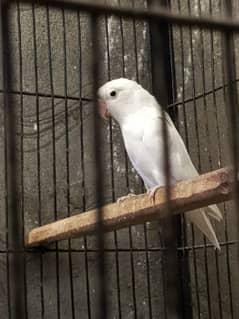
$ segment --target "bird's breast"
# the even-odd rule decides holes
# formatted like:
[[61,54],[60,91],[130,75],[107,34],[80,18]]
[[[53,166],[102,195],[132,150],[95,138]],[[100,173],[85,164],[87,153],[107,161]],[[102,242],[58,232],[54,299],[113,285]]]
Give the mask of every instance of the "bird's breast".
[[127,118],[122,125],[121,128],[123,136],[123,137],[127,137],[130,136],[133,138],[137,139],[141,139],[143,138],[146,122],[146,118],[142,116],[138,116],[138,114],[134,115],[132,115],[127,117]]

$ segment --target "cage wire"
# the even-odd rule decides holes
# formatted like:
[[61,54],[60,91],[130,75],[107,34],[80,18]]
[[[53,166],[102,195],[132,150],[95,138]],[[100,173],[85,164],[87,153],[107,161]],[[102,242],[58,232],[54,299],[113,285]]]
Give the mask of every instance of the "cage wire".
[[[109,203],[130,192],[139,193],[144,191],[143,184],[130,163],[124,149],[119,128],[115,122],[104,123],[97,118],[95,101],[97,88],[110,79],[124,77],[136,80],[156,96],[161,104],[167,108],[185,142],[194,163],[201,173],[223,167],[232,162],[237,167],[238,106],[237,102],[238,36],[239,24],[229,18],[237,18],[238,1],[208,0],[135,1],[128,0],[117,0],[105,4],[70,1],[1,1],[2,51],[1,93],[0,185],[1,189],[0,208],[0,313],[2,318],[231,318],[237,318],[239,294],[237,216],[233,201],[218,205],[224,214],[224,222],[214,225],[221,247],[221,253],[217,252],[199,232],[179,218],[147,223],[103,234],[100,208],[98,213],[99,227],[97,235],[67,240],[36,249],[24,249],[24,234],[34,227]],[[152,9],[157,4],[169,9],[169,13]],[[167,171],[170,175],[170,167],[166,165]],[[195,22],[202,16],[202,22]],[[218,20],[227,16],[228,20]],[[176,14],[189,17],[182,18]]]

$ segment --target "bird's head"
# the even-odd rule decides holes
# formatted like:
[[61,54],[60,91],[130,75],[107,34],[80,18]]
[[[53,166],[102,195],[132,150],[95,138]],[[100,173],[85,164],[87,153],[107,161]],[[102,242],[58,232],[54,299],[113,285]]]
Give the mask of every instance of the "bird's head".
[[108,82],[99,88],[98,93],[98,101],[99,113],[105,120],[111,116],[120,123],[129,115],[139,110],[142,104],[142,98],[146,96],[152,96],[137,83],[135,81],[124,78],[120,78]]

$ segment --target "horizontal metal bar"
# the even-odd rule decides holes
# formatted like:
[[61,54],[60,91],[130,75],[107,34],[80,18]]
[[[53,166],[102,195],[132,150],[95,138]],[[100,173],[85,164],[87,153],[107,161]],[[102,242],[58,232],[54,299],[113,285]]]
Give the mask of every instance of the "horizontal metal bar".
[[[193,97],[186,98],[182,100],[177,101],[168,105],[168,109],[169,108],[177,106],[184,104],[185,104],[198,100],[202,98],[204,98],[222,90],[223,90],[228,87],[228,84],[226,83],[221,85],[216,87],[216,86],[212,89],[204,91],[203,93],[199,93],[195,95],[191,96]],[[239,78],[232,82],[238,83],[239,82]]]
[[[38,254],[40,250],[43,253],[56,253],[56,251],[60,252],[61,253],[69,253],[69,251],[75,253],[85,253],[86,251],[90,253],[95,253],[99,252],[99,249],[90,248],[84,249],[86,248],[78,248],[80,249],[73,248],[69,249],[59,248],[57,250],[53,248],[52,249],[47,247],[40,247],[38,251],[34,248],[27,248],[24,250],[11,250],[13,249],[5,250],[0,250],[0,254],[13,253],[21,253],[23,254],[27,252],[27,253]],[[109,253],[115,253],[116,250],[123,253],[128,252],[133,252],[137,253],[142,252],[142,253],[149,252],[162,252],[166,250],[168,248],[162,247],[158,247],[140,248],[134,247],[132,248],[104,248],[104,252]],[[207,244],[197,244],[193,246],[190,245],[181,247],[181,246],[175,248],[179,251],[189,251],[195,249],[205,249],[205,247],[211,248],[215,248],[214,244],[209,243],[205,243]],[[231,240],[229,241],[223,241],[219,242],[220,246],[221,247],[225,246],[238,245],[239,241],[239,240]]]
[[[67,99],[76,101],[91,102],[95,100],[93,98],[81,97],[80,97],[69,95],[63,95],[55,94],[53,95],[49,93],[36,92],[24,91],[26,90],[20,91],[16,90],[12,90],[5,93],[7,93],[17,95],[33,96],[36,97],[36,96],[41,97],[51,98],[58,99]],[[4,90],[0,89],[0,93],[4,93]]]
[[[216,203],[231,199],[233,194],[233,183],[232,170],[228,168],[224,168],[202,175],[191,180],[183,181],[171,187],[171,213],[176,214],[190,210],[192,210]],[[131,225],[138,224],[167,216],[167,200],[165,187],[162,187],[155,192],[154,200],[151,199],[148,194],[141,194],[125,200],[123,202],[110,204],[102,207],[102,224],[105,231],[110,231]],[[26,234],[25,243],[26,247],[31,247],[56,241],[95,233],[97,229],[97,208],[93,210],[62,219],[43,226],[38,227]]]
[[[64,95],[56,94],[53,95],[49,93],[37,92],[27,91],[23,90],[23,91],[16,90],[12,90],[8,92],[9,94],[18,95],[31,96],[35,97],[36,96],[46,98],[63,99],[63,100],[67,98],[69,100],[81,102],[93,102],[95,98],[91,97],[78,97],[73,95],[69,95],[65,96]],[[181,100],[171,103],[167,106],[169,108],[195,101],[215,93],[216,92],[220,91],[228,87],[228,83],[221,85],[214,88],[215,89],[208,90],[202,93],[197,94],[194,96]],[[4,93],[4,90],[0,89],[0,93]],[[236,79],[234,82],[238,83],[239,79]]]
[[[133,8],[114,6],[98,3],[89,2],[73,0],[53,0],[49,1],[45,0],[36,1],[30,0],[22,0],[21,3],[30,3],[34,2],[40,5],[48,4],[53,7],[70,9],[71,10],[79,10],[86,11],[92,14],[99,15],[111,14],[117,16],[123,16],[126,18],[140,19],[161,22],[166,22],[172,24],[176,24],[182,26],[200,27],[206,29],[212,29],[222,31],[230,31],[239,32],[239,21],[230,19],[226,17],[222,18],[217,18],[209,16],[207,17],[190,16],[173,13],[159,6],[155,7],[151,7],[150,9]],[[9,3],[16,1],[6,1]]]

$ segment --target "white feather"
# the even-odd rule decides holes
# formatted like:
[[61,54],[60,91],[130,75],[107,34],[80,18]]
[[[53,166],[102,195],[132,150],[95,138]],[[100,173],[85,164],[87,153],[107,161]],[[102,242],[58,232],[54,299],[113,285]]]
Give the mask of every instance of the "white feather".
[[[163,121],[162,116],[163,111],[152,95],[135,82],[125,79],[119,79],[106,83],[99,91],[100,97],[104,99],[107,105],[108,110],[119,123],[128,155],[133,165],[143,180],[147,189],[150,189],[156,186],[164,186],[166,183],[166,178],[164,170],[164,146],[162,132]],[[193,178],[199,174],[193,164],[182,139],[168,115],[165,113],[167,127],[170,157],[171,177],[171,185],[179,181]],[[193,212],[189,212],[185,213],[186,218],[198,227],[213,244],[216,248],[220,248],[218,241],[208,216],[209,215],[218,221],[222,219],[221,213],[216,205],[212,205],[206,208],[198,210],[197,213]],[[109,96],[113,89],[118,93],[114,98]]]

